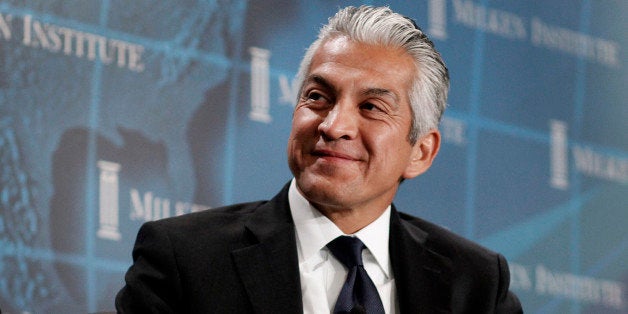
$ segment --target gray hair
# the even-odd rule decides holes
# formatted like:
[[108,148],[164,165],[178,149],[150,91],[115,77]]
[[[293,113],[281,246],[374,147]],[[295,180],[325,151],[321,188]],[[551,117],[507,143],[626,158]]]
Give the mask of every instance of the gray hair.
[[333,38],[344,36],[356,42],[389,47],[398,47],[403,49],[413,58],[416,69],[416,74],[409,94],[410,104],[413,113],[412,122],[412,128],[409,134],[409,141],[413,144],[423,135],[433,129],[437,128],[446,106],[449,83],[448,70],[443,61],[441,56],[425,33],[410,19],[392,11],[387,7],[362,6],[358,7],[349,6],[337,12],[319,32],[317,40],[313,42],[307,50],[301,62],[297,77],[301,92],[305,77],[309,71],[312,59],[315,53],[324,42]]

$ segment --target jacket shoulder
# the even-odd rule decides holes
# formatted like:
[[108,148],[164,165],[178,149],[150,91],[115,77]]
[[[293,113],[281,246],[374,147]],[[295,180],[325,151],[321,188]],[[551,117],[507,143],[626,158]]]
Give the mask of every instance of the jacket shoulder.
[[267,201],[258,201],[254,202],[243,203],[208,209],[196,212],[145,223],[141,228],[152,228],[160,230],[169,236],[171,240],[198,239],[202,239],[206,241],[212,238],[227,240],[230,234],[234,236],[241,234],[245,223],[254,212],[261,206],[267,203]]
[[426,234],[426,238],[425,245],[430,249],[442,255],[446,256],[456,263],[457,260],[466,261],[466,265],[474,260],[480,263],[488,261],[494,262],[499,254],[489,249],[450,230],[429,221],[404,213],[399,212],[402,223],[419,229]]
[[227,221],[232,220],[238,220],[246,217],[262,205],[269,201],[259,201],[236,204],[232,205],[206,209],[196,212],[163,219],[151,222],[165,226],[187,226],[209,222],[210,223],[216,220],[223,220]]
[[451,305],[453,312],[512,313],[522,313],[521,305],[516,295],[509,291],[510,277],[507,261],[502,255],[457,234],[447,229],[420,218],[399,212],[402,225],[420,235],[423,242],[423,247],[428,251],[432,252],[431,256],[440,256],[446,265],[447,272],[442,274],[449,285],[449,293],[453,297]]

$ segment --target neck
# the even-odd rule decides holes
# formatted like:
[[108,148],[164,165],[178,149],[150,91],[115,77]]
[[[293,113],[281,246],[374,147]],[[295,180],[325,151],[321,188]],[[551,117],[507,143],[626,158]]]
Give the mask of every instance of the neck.
[[329,219],[345,234],[353,234],[367,226],[379,218],[384,213],[388,206],[376,210],[356,209],[336,209],[322,208],[316,205],[313,206]]

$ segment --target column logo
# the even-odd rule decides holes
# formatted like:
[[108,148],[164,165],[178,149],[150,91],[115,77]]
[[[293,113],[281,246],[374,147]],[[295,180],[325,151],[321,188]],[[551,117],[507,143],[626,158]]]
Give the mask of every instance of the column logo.
[[252,120],[265,123],[269,123],[273,120],[269,113],[270,109],[270,73],[269,59],[271,55],[270,51],[265,49],[254,47],[250,47],[249,52],[251,56],[251,110],[248,117]]
[[119,184],[118,173],[120,169],[120,165],[116,163],[100,160],[97,164],[100,171],[99,178],[99,227],[97,234],[99,238],[117,241],[121,240],[121,235],[119,231],[119,202],[118,198],[119,192]]
[[[550,132],[550,185],[554,188],[562,190],[567,190],[570,185],[570,171],[590,177],[622,184],[628,183],[628,158],[620,153],[614,152],[610,149],[595,147],[596,148],[574,143],[570,144],[568,136],[568,125],[564,121],[554,120],[550,120],[549,124]],[[573,161],[573,165],[570,165],[570,156]]]
[[447,7],[446,0],[429,0],[428,5],[428,32],[430,37],[442,40],[445,40],[447,37]]
[[[158,196],[152,191],[147,191],[142,194],[138,188],[130,188],[127,194],[130,200],[129,207],[120,208],[120,175],[121,165],[110,161],[100,160],[96,163],[99,170],[99,224],[97,233],[97,237],[104,240],[121,241],[122,235],[120,228],[120,219],[126,219],[133,221],[146,222],[199,211],[209,209],[209,206],[179,201],[173,202],[168,198]],[[121,215],[121,212],[128,213],[128,216]],[[174,204],[174,208],[171,208],[171,204]]]

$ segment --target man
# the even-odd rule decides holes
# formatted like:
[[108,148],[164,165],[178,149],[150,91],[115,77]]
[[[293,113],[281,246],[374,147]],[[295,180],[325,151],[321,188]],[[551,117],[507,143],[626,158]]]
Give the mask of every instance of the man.
[[126,276],[126,285],[115,298],[118,311],[133,313],[166,312],[231,313],[350,313],[521,313],[521,307],[516,297],[508,291],[509,272],[504,258],[433,224],[397,211],[391,203],[401,182],[424,173],[431,166],[441,144],[437,126],[445,107],[449,81],[446,67],[430,41],[410,20],[385,8],[363,7],[341,9],[323,28],[303,59],[298,76],[302,83],[294,114],[288,146],[288,161],[294,178],[273,200],[236,205],[145,224],[139,232],[133,255],[134,262]]

